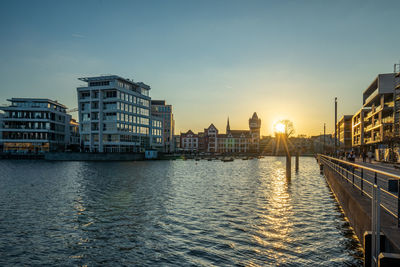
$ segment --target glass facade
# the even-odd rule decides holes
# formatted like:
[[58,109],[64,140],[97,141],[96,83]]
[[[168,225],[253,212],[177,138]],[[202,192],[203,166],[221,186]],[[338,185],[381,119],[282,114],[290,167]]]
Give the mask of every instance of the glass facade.
[[[117,76],[100,76],[102,77],[80,78],[90,86],[77,88],[79,105],[79,118],[81,122],[82,140],[85,151],[100,152],[140,152],[151,147],[151,139],[150,98],[148,94],[150,87],[142,83],[135,83]],[[101,83],[107,82],[107,85],[102,85],[91,86],[92,82]],[[98,93],[99,97],[93,98],[94,92]],[[85,125],[91,124],[90,128]],[[96,106],[95,110],[92,106]]]

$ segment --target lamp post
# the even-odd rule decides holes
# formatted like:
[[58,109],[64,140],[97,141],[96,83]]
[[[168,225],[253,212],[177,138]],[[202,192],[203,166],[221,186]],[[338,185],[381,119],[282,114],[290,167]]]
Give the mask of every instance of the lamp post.
[[323,150],[322,151],[324,155],[325,153],[325,147],[326,143],[325,143],[326,129],[326,123],[324,123],[324,129],[323,144]]
[[334,124],[335,128],[335,134],[334,132],[335,138],[334,143],[335,141],[334,146],[334,155],[337,156],[337,97],[335,97],[335,126]]

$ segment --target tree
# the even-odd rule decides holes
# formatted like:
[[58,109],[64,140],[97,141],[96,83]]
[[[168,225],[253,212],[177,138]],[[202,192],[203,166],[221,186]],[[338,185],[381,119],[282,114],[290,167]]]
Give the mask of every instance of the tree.
[[274,125],[275,131],[275,135],[280,134],[285,134],[286,138],[288,138],[292,136],[295,132],[293,124],[290,120],[280,120]]
[[281,120],[274,124],[275,136],[277,140],[276,149],[279,152],[279,148],[281,144],[282,144],[286,153],[286,155],[290,155],[290,150],[293,150],[293,145],[289,142],[289,137],[293,135],[295,131],[294,130],[293,123],[289,120]]

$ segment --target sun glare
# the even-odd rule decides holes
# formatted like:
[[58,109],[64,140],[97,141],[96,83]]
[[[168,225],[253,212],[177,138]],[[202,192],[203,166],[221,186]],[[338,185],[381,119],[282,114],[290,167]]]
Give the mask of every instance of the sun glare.
[[284,133],[285,131],[285,125],[282,123],[276,123],[274,126],[274,128],[275,132],[280,133]]

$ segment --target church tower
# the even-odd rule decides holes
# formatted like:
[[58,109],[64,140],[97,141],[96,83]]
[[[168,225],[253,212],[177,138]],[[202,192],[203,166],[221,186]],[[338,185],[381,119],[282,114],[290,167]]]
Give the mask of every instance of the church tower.
[[226,133],[227,135],[230,131],[230,130],[229,118],[228,116],[226,129]]
[[260,132],[261,123],[261,119],[259,119],[256,112],[254,112],[252,117],[249,120],[249,126],[251,138],[250,150],[253,152],[259,152]]

